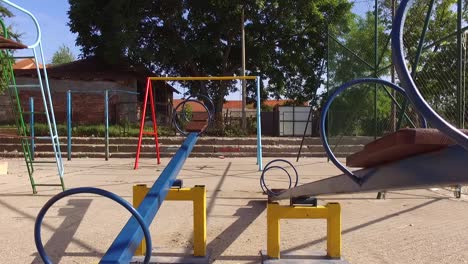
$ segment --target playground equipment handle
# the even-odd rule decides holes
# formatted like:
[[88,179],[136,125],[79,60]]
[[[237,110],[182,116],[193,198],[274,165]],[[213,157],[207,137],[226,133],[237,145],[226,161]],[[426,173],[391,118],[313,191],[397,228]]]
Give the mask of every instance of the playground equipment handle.
[[34,235],[36,247],[41,258],[47,264],[52,264],[51,260],[45,251],[42,241],[41,234],[41,227],[43,219],[48,210],[58,201],[65,197],[70,196],[75,194],[86,193],[94,194],[106,197],[118,203],[128,210],[138,222],[142,229],[146,240],[146,251],[144,261],[143,263],[149,263],[151,256],[152,247],[151,238],[150,232],[143,218],[137,210],[129,203],[125,200],[119,196],[115,194],[108,191],[97,188],[91,187],[82,187],[78,188],[70,189],[56,195],[49,200],[41,209],[36,219],[34,229]]
[[30,45],[28,45],[28,48],[34,48],[39,45],[41,38],[41,32],[39,24],[37,20],[33,14],[27,10],[13,3],[8,0],[0,0],[1,1],[23,12],[30,16],[32,19],[36,28],[36,32],[37,34],[36,39],[34,43]]

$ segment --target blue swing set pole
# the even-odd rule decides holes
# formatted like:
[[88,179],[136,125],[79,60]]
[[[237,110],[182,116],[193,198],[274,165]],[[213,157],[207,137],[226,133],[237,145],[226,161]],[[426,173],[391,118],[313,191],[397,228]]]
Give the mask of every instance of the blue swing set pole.
[[[199,133],[190,133],[182,144],[166,167],[157,179],[141,203],[137,210],[143,218],[147,226],[150,225],[156,215],[168,192],[172,186],[199,137]],[[105,264],[108,263],[129,263],[135,252],[143,237],[142,231],[138,222],[137,222],[133,216],[126,224],[116,238],[99,263]]]
[[108,161],[109,159],[109,90],[105,90],[105,160]]
[[68,90],[67,93],[67,159],[70,160],[71,160],[72,143],[71,136],[72,138],[72,97],[71,90]]
[[31,145],[31,160],[34,160],[35,154],[35,130],[34,125],[35,127],[34,120],[34,98],[32,97],[29,98],[30,110],[30,127]]
[[260,89],[260,77],[256,76],[257,96],[257,163],[259,167],[259,171],[263,170],[262,158],[262,154],[261,129],[261,103],[260,96],[261,98]]

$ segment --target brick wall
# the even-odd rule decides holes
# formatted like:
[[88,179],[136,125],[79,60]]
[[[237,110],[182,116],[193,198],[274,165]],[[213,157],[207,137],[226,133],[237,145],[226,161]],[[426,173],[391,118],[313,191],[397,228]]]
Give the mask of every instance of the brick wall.
[[[135,92],[136,83],[124,83],[100,81],[82,81],[60,80],[50,80],[55,115],[57,123],[66,123],[66,109],[67,107],[66,94],[68,90],[80,91],[72,94],[72,119],[74,124],[104,124],[104,90],[125,90]],[[111,124],[124,121],[137,122],[138,105],[137,100],[137,96],[133,94],[118,93],[114,94],[111,93],[109,103],[109,116]],[[35,112],[44,112],[44,107],[42,97],[39,89],[21,89],[19,93],[22,106],[25,111],[29,111],[29,98],[34,98]],[[11,106],[7,94],[0,95],[0,123],[13,123],[11,111]],[[37,82],[37,80],[26,78],[17,78],[17,84],[27,84]],[[44,115],[35,115],[35,122],[46,122]],[[29,120],[29,116],[25,115],[25,118]],[[96,91],[102,91],[102,93],[96,93]]]

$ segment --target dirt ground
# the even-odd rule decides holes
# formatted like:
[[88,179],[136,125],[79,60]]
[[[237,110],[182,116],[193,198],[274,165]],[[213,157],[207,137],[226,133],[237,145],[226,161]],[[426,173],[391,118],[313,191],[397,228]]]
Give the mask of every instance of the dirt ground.
[[[413,190],[387,193],[387,200],[375,200],[376,193],[320,197],[320,205],[329,201],[340,202],[342,206],[343,257],[351,263],[468,263],[468,200],[465,195],[460,199],[453,198],[452,192],[442,188],[435,190]],[[197,185],[207,185],[207,246],[212,260],[216,263],[260,263],[259,251],[266,249],[266,200],[259,186],[260,174],[254,158],[210,159],[189,157],[180,174],[186,187]],[[129,217],[129,213],[109,200],[92,195],[78,195],[63,200],[50,210],[43,224],[42,236],[46,248],[55,263],[96,263],[105,252]],[[61,190],[57,187],[38,187],[38,195],[32,194],[23,160],[9,160],[9,174],[0,176],[0,263],[41,263],[34,244],[33,227],[36,216],[40,209],[49,198]],[[161,165],[156,165],[153,159],[141,159],[140,169],[134,171],[132,159],[76,159],[65,163],[65,181],[67,188],[83,186],[93,186],[114,192],[131,202],[132,185],[144,183],[151,186],[169,160],[164,158]],[[153,246],[163,253],[165,249],[184,248],[189,251],[192,246],[192,205],[187,202],[168,202],[164,203],[151,227]],[[284,254],[296,251],[325,251],[326,224],[324,220],[281,220],[281,249]],[[338,170],[322,158],[305,158],[296,163],[300,176],[300,184],[337,174]],[[37,183],[58,183],[55,165],[37,165],[36,178]],[[274,187],[287,187],[287,179],[278,170],[268,175],[268,182]]]

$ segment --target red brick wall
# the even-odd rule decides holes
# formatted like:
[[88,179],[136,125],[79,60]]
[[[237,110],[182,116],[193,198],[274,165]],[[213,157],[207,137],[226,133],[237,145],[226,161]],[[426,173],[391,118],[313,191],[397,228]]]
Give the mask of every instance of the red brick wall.
[[[104,94],[72,93],[72,118],[73,124],[104,124]],[[67,108],[66,93],[53,93],[52,96],[56,120],[57,123],[66,123],[66,112]],[[44,112],[44,107],[41,95],[39,91],[20,91],[20,98],[24,111],[29,111],[29,98],[34,97],[34,112]],[[115,113],[119,99],[118,95],[113,95],[109,101],[109,114],[110,122],[114,124],[117,113]],[[46,122],[45,116],[36,114],[35,119],[36,122]],[[25,116],[26,119],[30,118]]]

